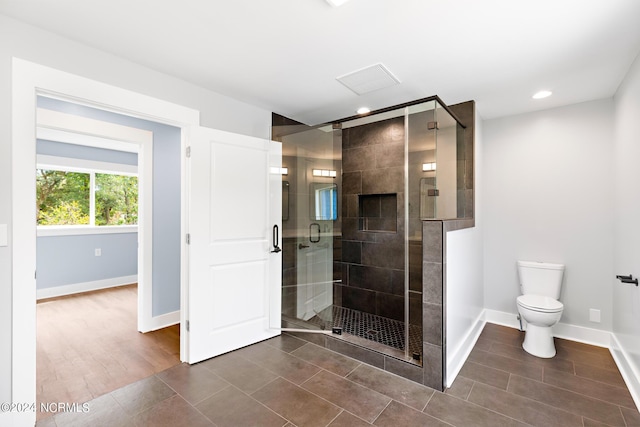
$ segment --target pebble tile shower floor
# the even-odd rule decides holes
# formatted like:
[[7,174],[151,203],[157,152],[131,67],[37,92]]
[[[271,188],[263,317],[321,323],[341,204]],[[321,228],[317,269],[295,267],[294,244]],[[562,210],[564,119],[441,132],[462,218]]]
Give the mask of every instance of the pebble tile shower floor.
[[[337,306],[332,306],[327,308],[311,319],[310,322],[319,326],[324,329],[330,329],[333,327],[340,327],[346,333],[363,338],[368,339],[393,348],[404,351],[405,349],[405,324],[404,322],[360,311]],[[410,352],[422,353],[422,327],[415,325],[410,325],[409,330],[409,345]],[[332,319],[331,323],[328,319]]]

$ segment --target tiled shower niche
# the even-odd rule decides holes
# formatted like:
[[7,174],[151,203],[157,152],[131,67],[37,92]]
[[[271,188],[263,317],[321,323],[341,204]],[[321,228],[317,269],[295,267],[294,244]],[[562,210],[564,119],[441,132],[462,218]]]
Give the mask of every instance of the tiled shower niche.
[[378,232],[391,232],[395,233],[397,230],[397,194],[375,194],[373,195],[359,195],[359,229],[363,231]]

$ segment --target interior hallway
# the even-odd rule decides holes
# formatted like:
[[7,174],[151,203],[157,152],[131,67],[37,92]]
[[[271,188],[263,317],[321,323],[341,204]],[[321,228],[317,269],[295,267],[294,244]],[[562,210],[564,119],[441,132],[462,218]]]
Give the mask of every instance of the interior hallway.
[[[137,284],[43,300],[37,302],[37,337],[36,374],[37,404],[55,402],[82,403],[162,371],[179,363],[179,325],[144,334],[137,332]],[[38,413],[38,420],[51,414]]]
[[451,389],[442,393],[291,336],[284,335],[193,365],[180,364],[89,402],[90,411],[84,414],[68,413],[40,421],[37,427],[97,426],[241,426],[393,426],[563,426],[640,426],[640,416],[608,350],[578,343],[557,339],[558,356],[546,361],[529,355],[521,349],[522,332],[487,323],[471,355]]

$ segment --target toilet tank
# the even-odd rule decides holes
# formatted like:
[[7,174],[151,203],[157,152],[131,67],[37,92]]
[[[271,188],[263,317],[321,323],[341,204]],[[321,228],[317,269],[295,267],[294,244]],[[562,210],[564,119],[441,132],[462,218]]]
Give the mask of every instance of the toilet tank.
[[526,261],[517,261],[518,273],[522,294],[532,294],[546,296],[559,300],[562,280],[565,266],[560,264]]

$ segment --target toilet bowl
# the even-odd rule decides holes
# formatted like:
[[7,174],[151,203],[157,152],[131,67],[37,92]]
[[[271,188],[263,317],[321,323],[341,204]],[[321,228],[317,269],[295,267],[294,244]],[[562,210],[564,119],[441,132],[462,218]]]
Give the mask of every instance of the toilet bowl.
[[524,341],[522,345],[523,349],[532,355],[543,358],[551,358],[555,356],[556,352],[552,332],[552,327],[560,321],[564,307],[562,303],[552,298],[539,295],[522,295],[517,298],[517,305],[518,311],[521,317],[526,323],[527,327]]
[[564,265],[529,261],[517,261],[518,272],[522,295],[517,297],[517,309],[521,319],[526,323],[526,329],[523,349],[532,355],[543,358],[550,358],[555,356],[556,352],[551,328],[560,321],[564,306],[559,300],[561,286],[564,270]]

